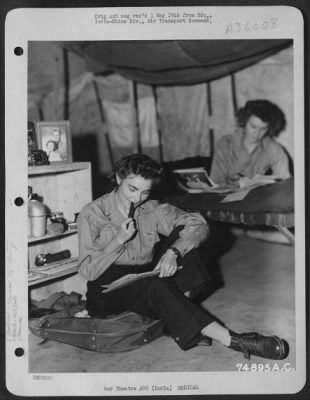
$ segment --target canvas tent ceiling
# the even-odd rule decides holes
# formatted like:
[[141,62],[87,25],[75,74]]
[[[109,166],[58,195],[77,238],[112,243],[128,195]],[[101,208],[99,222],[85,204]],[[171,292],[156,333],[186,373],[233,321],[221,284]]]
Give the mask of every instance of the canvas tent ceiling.
[[198,83],[214,80],[252,65],[292,45],[292,40],[285,39],[277,40],[197,40],[175,41],[107,41],[73,42],[61,42],[64,47],[84,57],[90,69],[95,72],[102,73],[113,71],[131,80],[146,84],[165,85],[182,85]]

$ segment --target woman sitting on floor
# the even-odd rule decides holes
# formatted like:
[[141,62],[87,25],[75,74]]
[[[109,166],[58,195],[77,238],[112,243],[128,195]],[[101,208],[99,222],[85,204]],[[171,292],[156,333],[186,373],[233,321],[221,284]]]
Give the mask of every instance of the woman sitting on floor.
[[[212,315],[192,301],[190,297],[191,291],[200,287],[205,281],[205,271],[197,249],[201,242],[207,239],[208,225],[200,214],[188,213],[168,204],[161,204],[156,201],[148,200],[153,184],[160,180],[161,166],[146,155],[131,155],[121,160],[116,167],[116,178],[118,186],[110,193],[106,194],[83,208],[78,218],[80,274],[87,279],[86,307],[90,316],[99,317],[130,311],[155,319],[163,320],[168,332],[174,339],[181,349],[186,350],[198,344],[205,338],[211,338],[234,350],[242,352],[248,359],[251,354],[272,359],[284,359],[288,354],[288,343],[276,336],[264,336],[258,333],[237,334],[218,323]],[[143,272],[153,270],[158,271],[158,275],[139,280],[109,292],[105,293],[103,287],[127,274]],[[159,234],[168,237],[166,244],[156,253],[155,246],[159,241]],[[134,207],[134,216],[127,216]]]

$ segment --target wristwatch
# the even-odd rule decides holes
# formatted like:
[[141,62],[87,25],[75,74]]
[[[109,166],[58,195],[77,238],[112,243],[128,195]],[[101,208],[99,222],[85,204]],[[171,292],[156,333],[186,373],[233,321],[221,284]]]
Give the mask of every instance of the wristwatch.
[[176,247],[172,246],[168,248],[173,251],[177,257],[182,257],[181,253]]

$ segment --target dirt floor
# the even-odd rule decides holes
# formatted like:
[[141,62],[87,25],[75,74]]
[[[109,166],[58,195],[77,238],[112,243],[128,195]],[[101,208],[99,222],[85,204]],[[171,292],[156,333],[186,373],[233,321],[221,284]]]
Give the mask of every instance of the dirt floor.
[[[280,366],[288,362],[293,368],[295,364],[295,301],[294,246],[263,242],[248,237],[240,236],[232,247],[220,260],[220,271],[224,284],[201,304],[226,324],[229,328],[238,332],[258,331],[264,334],[273,334],[281,336],[289,342],[290,353],[287,359],[276,363]],[[236,371],[237,363],[245,363],[243,355],[226,348],[215,341],[211,347],[197,347],[185,352],[181,350],[170,337],[162,337],[147,345],[131,352],[112,354],[97,353],[52,341],[39,345],[42,339],[29,333],[29,372],[51,373],[56,372],[125,372],[228,371]],[[271,361],[252,356],[251,363],[269,363]]]

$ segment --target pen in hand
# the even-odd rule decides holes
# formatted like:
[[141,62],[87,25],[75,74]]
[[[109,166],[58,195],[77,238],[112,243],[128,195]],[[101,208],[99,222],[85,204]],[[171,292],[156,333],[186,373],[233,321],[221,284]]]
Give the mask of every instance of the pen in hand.
[[134,207],[134,203],[132,201],[130,204],[129,214],[128,212],[128,218],[133,218],[135,209]]
[[[132,218],[134,217],[134,213],[135,209],[134,204],[132,201],[130,204],[129,214],[128,212],[128,218]],[[128,229],[129,224],[128,222],[127,227]]]

